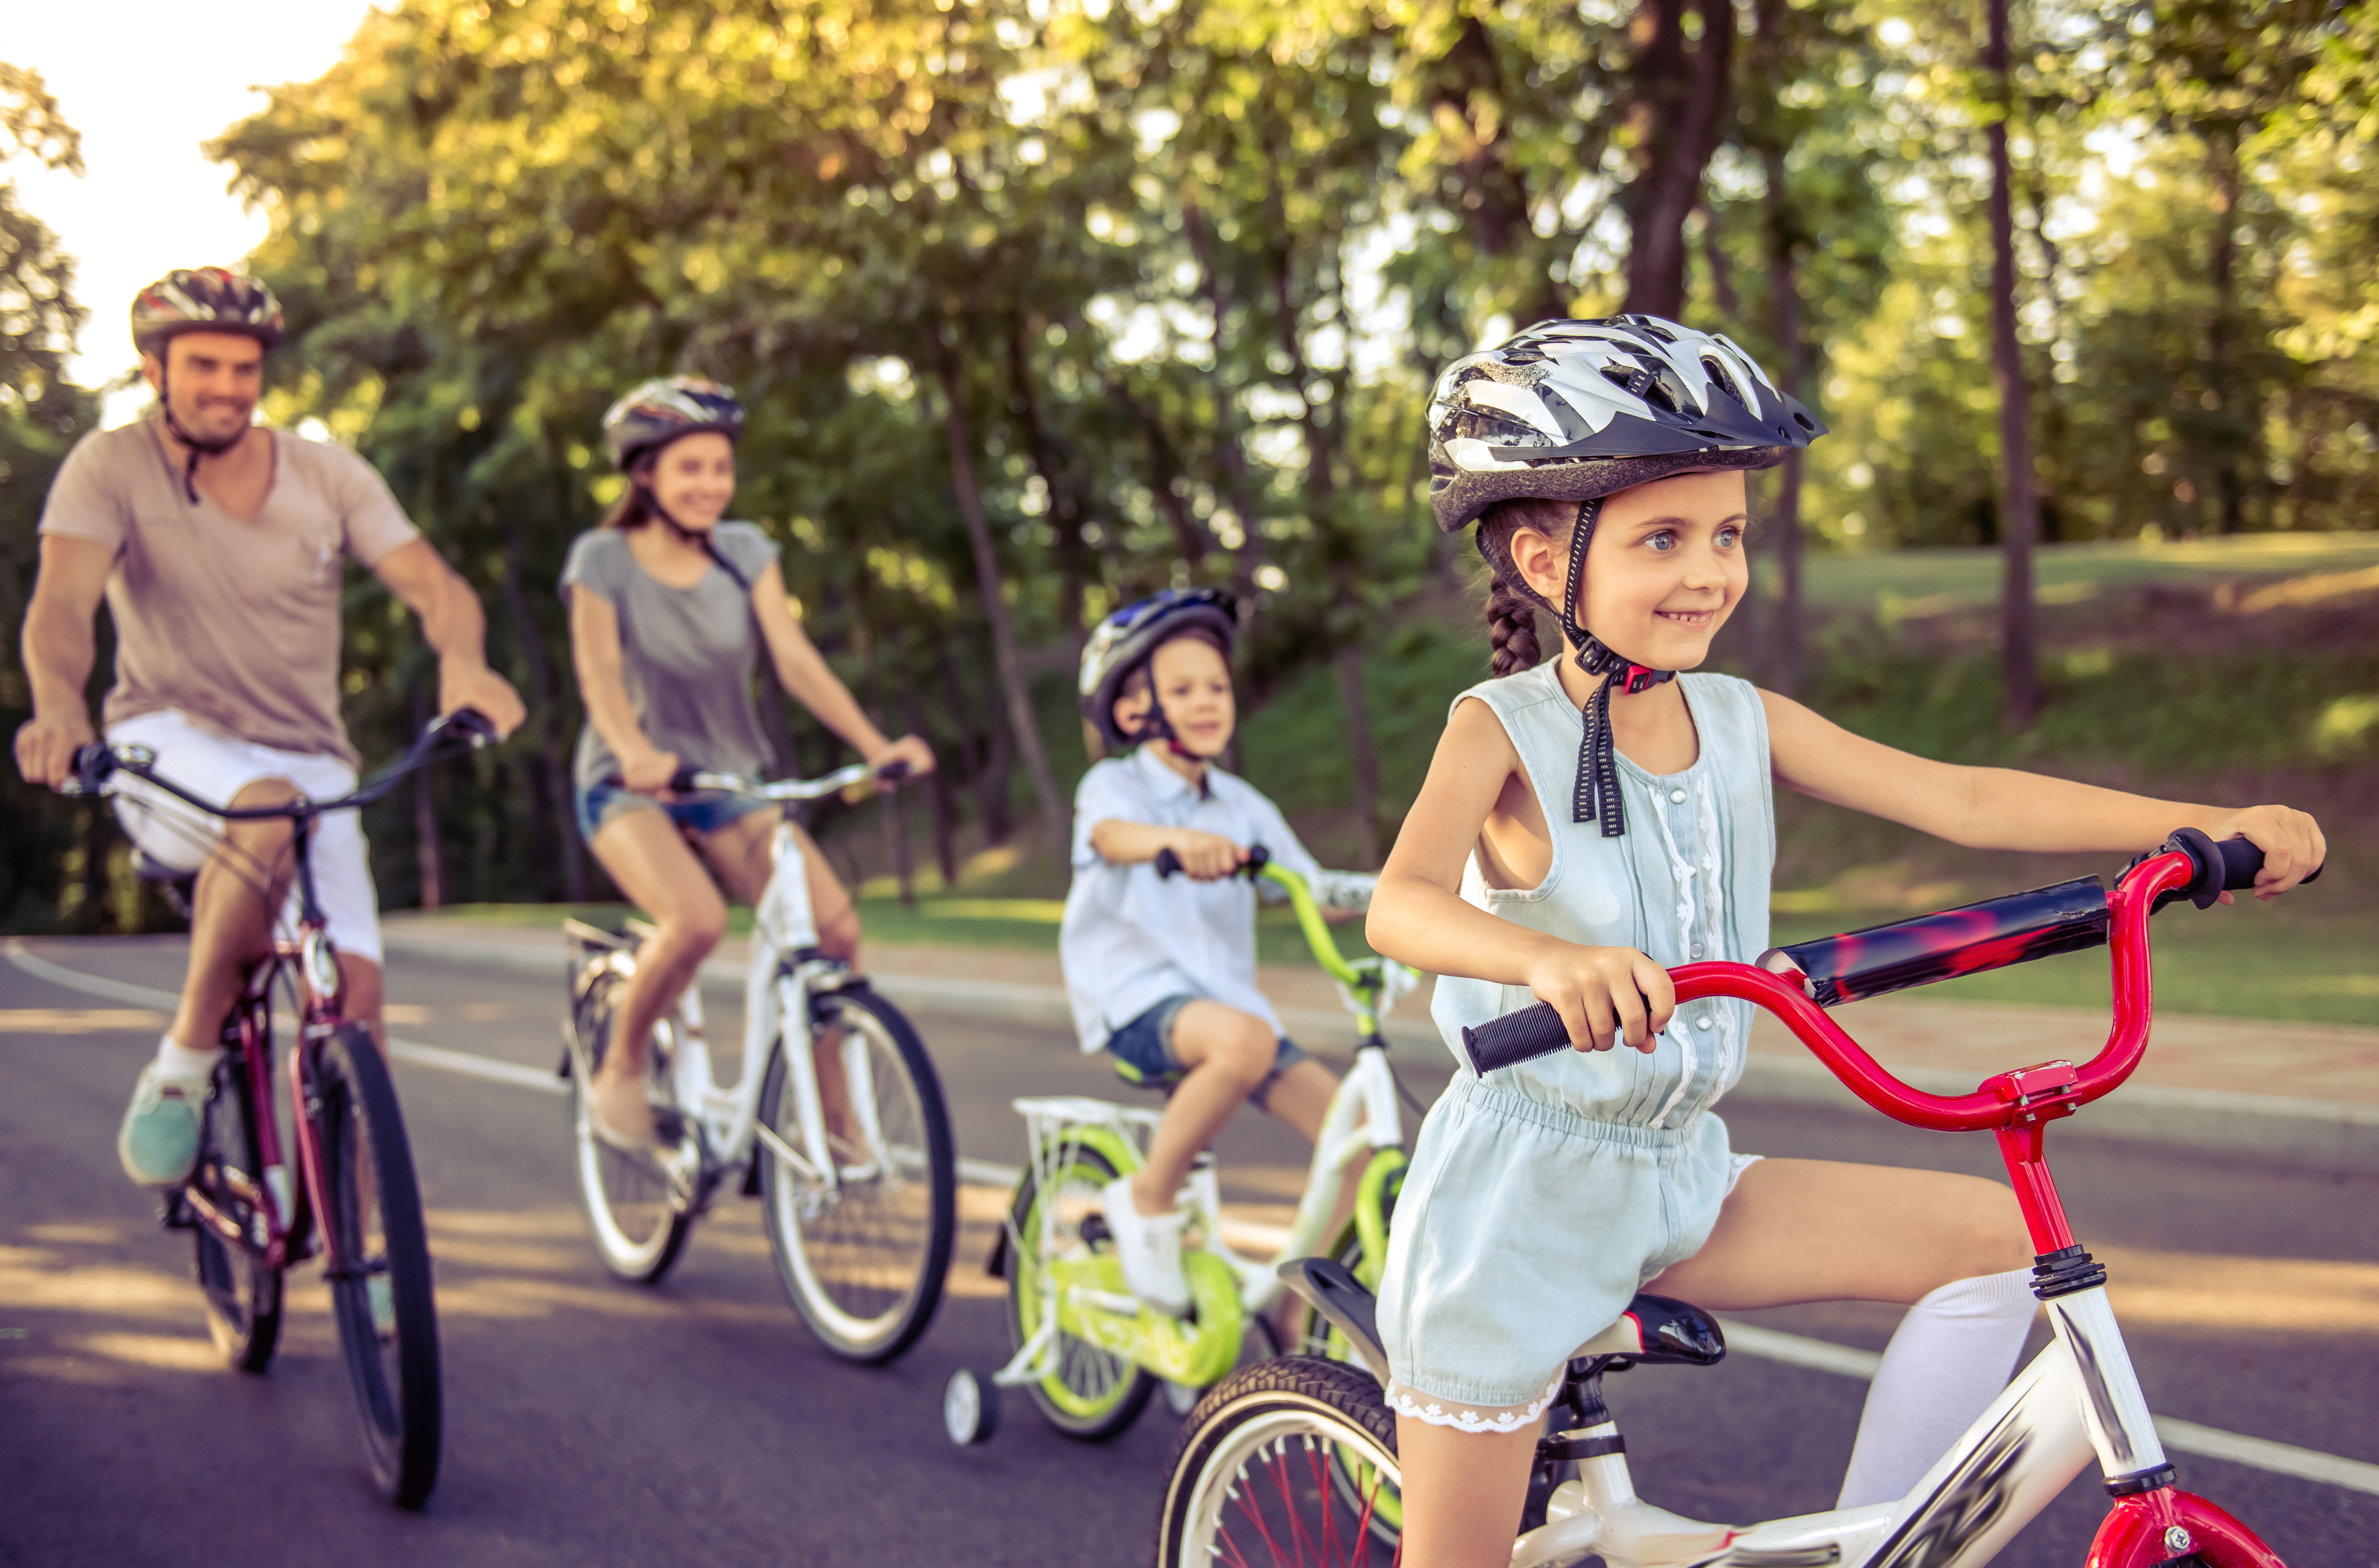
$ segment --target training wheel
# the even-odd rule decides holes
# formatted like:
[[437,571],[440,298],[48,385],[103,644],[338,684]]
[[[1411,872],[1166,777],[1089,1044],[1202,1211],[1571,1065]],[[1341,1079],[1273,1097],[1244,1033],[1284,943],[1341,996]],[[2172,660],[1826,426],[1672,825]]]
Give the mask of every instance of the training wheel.
[[982,1443],[994,1435],[998,1424],[1000,1389],[989,1375],[963,1368],[952,1373],[945,1386],[942,1407],[945,1432],[953,1442],[960,1447]]

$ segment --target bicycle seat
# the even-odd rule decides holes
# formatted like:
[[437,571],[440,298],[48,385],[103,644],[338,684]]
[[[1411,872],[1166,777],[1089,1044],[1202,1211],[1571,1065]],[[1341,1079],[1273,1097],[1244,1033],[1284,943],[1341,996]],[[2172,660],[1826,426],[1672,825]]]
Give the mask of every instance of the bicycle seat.
[[1639,1292],[1618,1321],[1573,1352],[1572,1361],[1609,1358],[1623,1365],[1716,1365],[1726,1354],[1722,1333],[1715,1319],[1688,1302]]

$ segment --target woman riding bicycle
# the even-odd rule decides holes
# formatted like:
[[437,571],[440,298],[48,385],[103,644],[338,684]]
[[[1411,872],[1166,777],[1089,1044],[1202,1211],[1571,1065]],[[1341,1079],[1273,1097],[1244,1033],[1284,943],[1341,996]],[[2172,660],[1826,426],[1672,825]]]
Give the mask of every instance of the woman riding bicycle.
[[[1557,1007],[1577,1049],[1455,1083],[1427,1116],[1397,1211],[1379,1305],[1401,1465],[1404,1562],[1420,1568],[1508,1562],[1541,1416],[1573,1348],[1612,1323],[1640,1287],[1736,1310],[1850,1297],[1910,1305],[1870,1389],[1841,1506],[1902,1497],[2003,1387],[2033,1316],[2025,1227],[2006,1188],[1961,1175],[1736,1155],[1712,1106],[1743,1069],[1751,1007],[1730,999],[1676,1005],[1668,970],[1694,959],[1755,960],[1766,946],[1774,782],[1973,847],[2063,851],[2144,850],[2185,826],[2264,849],[2260,898],[2283,893],[2322,861],[2323,840],[2311,817],[2277,805],[2235,810],[2166,802],[2029,775],[1932,763],[1845,732],[1793,701],[1696,669],[1746,587],[1745,471],[1775,464],[1822,428],[1731,343],[1647,316],[1602,321],[1548,321],[1448,368],[1431,396],[1432,501],[1441,528],[1470,525],[1492,573],[1493,679],[1462,694],[1374,895],[1368,935],[1378,950],[1441,975],[1432,1012],[1448,1039],[1538,998]],[[1564,633],[1552,662],[1540,665],[1535,615],[1543,609]]]
[[[754,705],[753,665],[764,650],[779,683],[873,766],[929,773],[934,759],[921,738],[887,739],[803,634],[782,583],[776,545],[754,524],[722,521],[734,493],[735,449],[746,415],[730,389],[695,377],[647,380],[621,398],[603,416],[605,442],[629,487],[599,527],[574,540],[561,582],[569,608],[574,665],[587,717],[574,763],[577,819],[584,839],[615,883],[657,925],[622,996],[591,1099],[596,1126],[610,1141],[649,1145],[657,1128],[646,1091],[650,1034],[725,933],[726,908],[711,873],[739,899],[755,901],[771,876],[778,807],[746,798],[676,794],[668,786],[682,766],[762,778],[773,760]],[[853,961],[862,934],[855,908],[820,853],[802,840],[820,949]]]

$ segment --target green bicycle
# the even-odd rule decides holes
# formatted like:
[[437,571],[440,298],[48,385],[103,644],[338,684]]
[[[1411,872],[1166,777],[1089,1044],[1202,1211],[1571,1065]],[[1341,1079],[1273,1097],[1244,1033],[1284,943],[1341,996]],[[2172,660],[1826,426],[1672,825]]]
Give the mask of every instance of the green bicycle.
[[[1327,1109],[1300,1202],[1278,1260],[1258,1263],[1237,1254],[1223,1236],[1219,1172],[1211,1152],[1198,1157],[1182,1197],[1190,1216],[1182,1259],[1194,1306],[1179,1319],[1143,1304],[1126,1284],[1099,1208],[1106,1184],[1139,1169],[1160,1112],[1078,1096],[1022,1098],[1013,1104],[1026,1120],[1030,1154],[992,1259],[992,1272],[1007,1278],[1012,1358],[996,1372],[960,1369],[945,1385],[945,1431],[960,1445],[986,1441],[997,1428],[1000,1389],[1021,1387],[1057,1430],[1087,1441],[1112,1438],[1134,1422],[1161,1381],[1181,1411],[1239,1362],[1252,1333],[1261,1356],[1284,1348],[1266,1313],[1283,1294],[1277,1261],[1319,1254],[1335,1259],[1373,1285],[1384,1262],[1387,1227],[1407,1164],[1399,1095],[1378,1019],[1419,981],[1415,971],[1381,958],[1349,960],[1339,952],[1306,877],[1264,859],[1259,847],[1248,868],[1285,892],[1317,961],[1333,977],[1359,1028],[1354,1064]],[[1354,1349],[1308,1309],[1289,1326],[1289,1349],[1353,1358]],[[1368,899],[1368,879],[1332,877],[1328,891],[1335,907],[1359,908]],[[1348,1172],[1359,1170],[1352,1213],[1332,1224]]]

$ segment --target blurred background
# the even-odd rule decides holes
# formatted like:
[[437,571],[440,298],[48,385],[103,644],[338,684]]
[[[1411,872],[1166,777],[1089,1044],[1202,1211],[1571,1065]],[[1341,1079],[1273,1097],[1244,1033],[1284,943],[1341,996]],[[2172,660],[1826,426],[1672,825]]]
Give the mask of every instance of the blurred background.
[[[507,747],[404,791],[368,821],[387,908],[581,904],[612,896],[572,827],[565,760],[580,721],[555,583],[567,545],[617,492],[596,428],[609,400],[646,375],[692,370],[731,381],[753,407],[737,508],[777,537],[810,632],[887,728],[924,732],[945,763],[932,783],[817,825],[879,938],[1049,945],[1066,874],[1058,847],[1084,754],[1070,680],[1084,631],[1109,609],[1166,584],[1226,583],[1249,597],[1238,768],[1282,802],[1326,862],[1375,866],[1418,786],[1451,696],[1486,673],[1477,561],[1430,525],[1421,413],[1448,362],[1540,317],[1648,309],[1733,335],[1833,426],[1805,462],[1754,482],[1756,589],[1724,635],[1720,662],[1897,746],[2224,802],[2282,799],[2320,813],[2346,865],[2379,868],[2379,4],[2296,0],[410,0],[390,7],[262,4],[187,40],[168,8],[99,5],[10,21],[0,87],[0,729],[27,714],[16,645],[46,484],[76,438],[145,410],[122,317],[133,288],[170,267],[245,261],[281,295],[293,335],[270,364],[269,417],[361,451],[487,603],[492,657],[531,701],[532,721]],[[2171,934],[2168,1006],[2379,1024],[2379,903],[2341,874],[2295,911]],[[1879,823],[1782,800],[1778,931],[1806,935],[2107,866],[1962,853]],[[0,932],[170,930],[101,812],[27,789],[0,778]],[[414,624],[368,575],[350,573],[346,718],[367,759],[391,755],[430,711],[434,671]],[[767,703],[783,770],[813,774],[847,758],[803,711]],[[2247,953],[2192,993],[2191,940]],[[2104,985],[2040,965],[1969,986]]]

